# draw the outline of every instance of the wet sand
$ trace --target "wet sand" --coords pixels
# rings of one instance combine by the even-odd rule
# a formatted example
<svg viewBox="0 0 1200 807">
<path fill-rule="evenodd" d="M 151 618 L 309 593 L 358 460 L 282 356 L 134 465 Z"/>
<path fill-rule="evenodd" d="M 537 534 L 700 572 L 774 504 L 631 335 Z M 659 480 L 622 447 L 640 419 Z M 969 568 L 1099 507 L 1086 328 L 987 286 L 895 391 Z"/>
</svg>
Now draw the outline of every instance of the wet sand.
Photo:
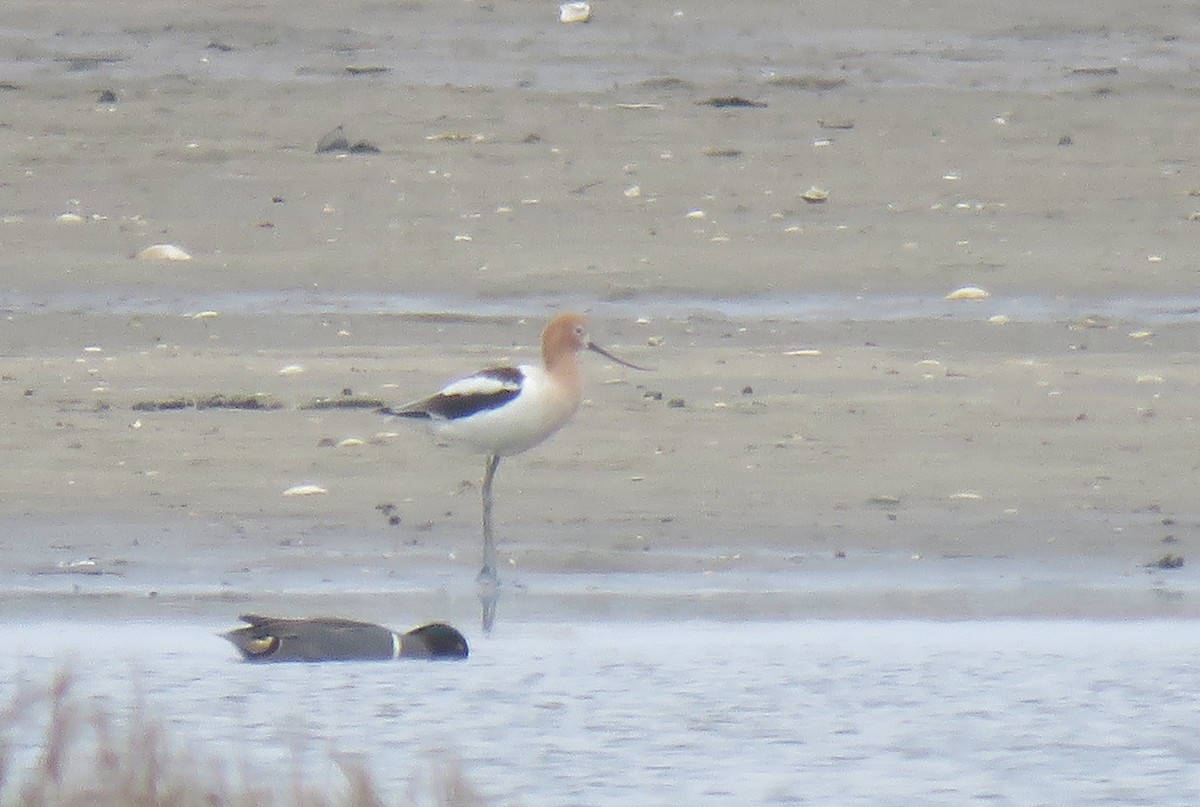
<svg viewBox="0 0 1200 807">
<path fill-rule="evenodd" d="M 478 484 L 483 462 L 361 409 L 304 409 L 313 399 L 353 394 L 402 403 L 496 360 L 531 360 L 544 319 L 569 307 L 592 311 L 594 339 L 655 372 L 640 374 L 587 358 L 588 401 L 571 427 L 539 450 L 503 463 L 496 490 L 505 606 L 528 618 L 644 609 L 655 616 L 994 615 L 1196 616 L 1195 569 L 1146 570 L 1166 554 L 1189 559 L 1200 519 L 1195 506 L 1199 367 L 1194 251 L 1200 191 L 1194 148 L 1194 74 L 1200 19 L 1168 8 L 1129 15 L 1115 2 L 1053 19 L 1041 7 L 913 9 L 900 26 L 872 21 L 865 5 L 791 10 L 753 3 L 734 26 L 720 3 L 657 9 L 606 2 L 587 26 L 558 25 L 553 5 L 305 5 L 298 24 L 256 12 L 96 5 L 68 26 L 18 1 L 0 34 L 0 148 L 12 168 L 0 196 L 0 416 L 4 420 L 0 548 L 5 613 L 235 614 L 236 609 L 330 610 L 398 625 L 470 611 L 479 559 Z M 279 409 L 138 411 L 148 401 L 261 393 Z M 318 139 L 339 124 L 379 154 L 314 154 Z M 194 257 L 175 264 L 130 257 L 152 243 L 176 243 Z M 986 302 L 944 302 L 945 293 L 968 284 L 989 290 Z M 716 107 L 696 102 L 733 95 L 766 106 Z M 641 579 L 606 597 L 605 573 Z M 879 580 L 869 597 L 837 580 Z M 325 495 L 283 496 L 298 484 L 323 486 Z M 830 194 L 823 204 L 802 199 L 813 185 Z"/>
</svg>

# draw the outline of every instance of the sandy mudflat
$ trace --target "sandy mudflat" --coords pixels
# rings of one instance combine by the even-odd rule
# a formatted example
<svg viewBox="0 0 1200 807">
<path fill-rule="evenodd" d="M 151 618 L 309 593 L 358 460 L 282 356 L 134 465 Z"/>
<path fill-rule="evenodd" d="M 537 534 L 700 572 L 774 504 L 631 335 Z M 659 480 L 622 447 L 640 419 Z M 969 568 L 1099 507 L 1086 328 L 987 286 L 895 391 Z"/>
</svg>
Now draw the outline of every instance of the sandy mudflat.
<svg viewBox="0 0 1200 807">
<path fill-rule="evenodd" d="M 588 599 L 590 573 L 630 574 L 674 616 L 709 607 L 688 596 L 726 580 L 723 613 L 1197 615 L 1196 567 L 1150 572 L 1142 566 L 1169 553 L 1190 559 L 1197 532 L 1200 297 L 1197 281 L 1200 18 L 1192 11 L 1090 3 L 1071 16 L 1042 4 L 921 6 L 895 24 L 873 19 L 871 4 L 744 4 L 730 21 L 728 4 L 603 3 L 587 26 L 559 25 L 554 4 L 291 4 L 289 11 L 176 9 L 173 4 L 89 4 L 63 20 L 46 4 L 15 0 L 0 31 L 0 309 L 0 441 L 0 577 L 8 613 L 98 609 L 222 614 L 250 604 L 304 610 L 306 600 L 393 622 L 467 610 L 478 559 L 478 459 L 360 409 L 303 409 L 313 399 L 352 393 L 399 403 L 495 360 L 530 360 L 545 318 L 569 307 L 592 311 L 594 338 L 656 372 L 639 374 L 588 358 L 589 400 L 572 427 L 536 452 L 504 462 L 498 484 L 501 549 L 514 610 L 608 608 L 640 592 L 636 584 Z M 281 406 L 269 411 L 136 411 L 145 402 L 254 392 Z M 315 154 L 316 141 L 338 124 L 378 154 Z M 130 258 L 150 243 L 176 243 L 194 257 L 175 264 Z M 943 302 L 945 293 L 968 284 L 991 292 L 985 302 Z M 696 102 L 733 95 L 766 106 L 716 107 Z M 283 497 L 297 484 L 322 485 L 325 495 Z M 811 186 L 829 192 L 823 204 L 802 200 Z"/>
</svg>

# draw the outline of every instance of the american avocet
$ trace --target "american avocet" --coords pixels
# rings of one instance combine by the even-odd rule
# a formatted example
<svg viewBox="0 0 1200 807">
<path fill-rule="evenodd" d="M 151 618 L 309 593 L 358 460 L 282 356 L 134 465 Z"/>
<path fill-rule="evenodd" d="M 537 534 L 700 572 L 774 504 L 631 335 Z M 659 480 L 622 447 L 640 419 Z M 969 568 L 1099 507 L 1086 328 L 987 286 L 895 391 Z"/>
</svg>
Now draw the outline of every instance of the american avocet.
<svg viewBox="0 0 1200 807">
<path fill-rule="evenodd" d="M 382 413 L 426 421 L 436 435 L 465 444 L 487 456 L 482 488 L 483 566 L 478 578 L 480 583 L 494 587 L 498 582 L 493 525 L 493 481 L 501 458 L 526 451 L 550 437 L 572 418 L 582 399 L 582 381 L 576 354 L 583 350 L 593 351 L 617 363 L 638 370 L 649 369 L 621 360 L 589 340 L 586 319 L 582 314 L 571 313 L 555 316 L 542 333 L 542 365 L 525 364 L 490 368 L 451 383 L 432 396 L 395 408 L 382 409 Z"/>
<path fill-rule="evenodd" d="M 469 652 L 466 640 L 458 630 L 447 624 L 431 623 L 401 634 L 379 625 L 338 618 L 283 619 L 247 614 L 239 618 L 248 625 L 221 634 L 237 647 L 246 661 L 259 662 L 375 660 L 408 658 L 427 659 L 465 659 Z"/>
</svg>

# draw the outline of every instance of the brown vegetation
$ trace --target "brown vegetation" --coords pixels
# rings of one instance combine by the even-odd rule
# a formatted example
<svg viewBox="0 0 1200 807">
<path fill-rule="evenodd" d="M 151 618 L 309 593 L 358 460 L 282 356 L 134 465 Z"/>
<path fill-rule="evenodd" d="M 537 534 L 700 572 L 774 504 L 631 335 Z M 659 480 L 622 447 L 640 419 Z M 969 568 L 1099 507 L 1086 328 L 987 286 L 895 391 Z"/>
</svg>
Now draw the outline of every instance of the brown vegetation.
<svg viewBox="0 0 1200 807">
<path fill-rule="evenodd" d="M 382 798 L 369 771 L 349 755 L 333 757 L 347 779 L 347 788 L 339 798 L 317 793 L 301 780 L 283 783 L 269 779 L 271 787 L 247 783 L 247 774 L 231 778 L 216 759 L 189 750 L 166 735 L 161 724 L 147 713 L 145 703 L 138 698 L 127 715 L 118 715 L 80 695 L 70 672 L 60 672 L 48 686 L 23 686 L 0 712 L 0 807 L 92 807 L 97 804 L 127 807 L 260 807 L 285 804 L 294 807 L 382 807 L 390 802 Z M 479 807 L 485 802 L 455 763 L 435 765 L 427 776 L 420 777 L 409 802 L 444 807 Z"/>
</svg>

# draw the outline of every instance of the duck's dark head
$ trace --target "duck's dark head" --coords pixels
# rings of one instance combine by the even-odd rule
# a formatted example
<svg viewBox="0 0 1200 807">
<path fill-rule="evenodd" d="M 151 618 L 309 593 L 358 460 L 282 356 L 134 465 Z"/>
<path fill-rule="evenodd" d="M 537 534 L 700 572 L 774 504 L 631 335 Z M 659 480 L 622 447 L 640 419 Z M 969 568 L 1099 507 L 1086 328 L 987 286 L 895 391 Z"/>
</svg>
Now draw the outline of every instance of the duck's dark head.
<svg viewBox="0 0 1200 807">
<path fill-rule="evenodd" d="M 399 657 L 408 658 L 449 659 L 466 659 L 469 654 L 468 644 L 464 636 L 452 626 L 442 623 L 431 623 L 411 630 L 399 637 L 401 642 Z"/>
</svg>

